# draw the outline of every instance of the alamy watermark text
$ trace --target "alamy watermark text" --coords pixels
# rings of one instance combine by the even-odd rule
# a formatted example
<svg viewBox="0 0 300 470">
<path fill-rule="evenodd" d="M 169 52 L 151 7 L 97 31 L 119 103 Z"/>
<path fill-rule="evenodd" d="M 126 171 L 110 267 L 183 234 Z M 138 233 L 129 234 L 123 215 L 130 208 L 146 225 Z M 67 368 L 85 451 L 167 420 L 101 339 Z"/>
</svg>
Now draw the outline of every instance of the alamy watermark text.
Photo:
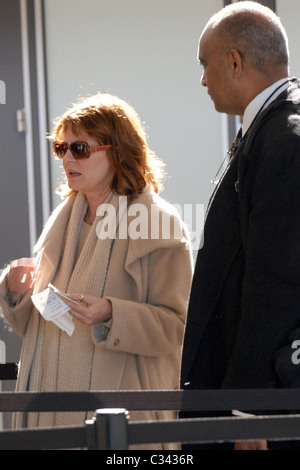
<svg viewBox="0 0 300 470">
<path fill-rule="evenodd" d="M 183 236 L 183 231 L 182 220 L 187 228 L 189 233 L 193 250 L 199 250 L 199 245 L 203 244 L 204 208 L 204 204 L 174 204 L 171 212 L 163 210 L 155 204 L 152 204 L 150 208 L 140 203 L 134 203 L 127 207 L 127 196 L 119 196 L 118 205 L 118 210 L 111 204 L 103 204 L 98 207 L 97 214 L 101 219 L 96 228 L 98 239 L 128 239 L 151 239 L 153 240 L 161 238 L 166 240 L 175 239 L 181 240 Z"/>
</svg>

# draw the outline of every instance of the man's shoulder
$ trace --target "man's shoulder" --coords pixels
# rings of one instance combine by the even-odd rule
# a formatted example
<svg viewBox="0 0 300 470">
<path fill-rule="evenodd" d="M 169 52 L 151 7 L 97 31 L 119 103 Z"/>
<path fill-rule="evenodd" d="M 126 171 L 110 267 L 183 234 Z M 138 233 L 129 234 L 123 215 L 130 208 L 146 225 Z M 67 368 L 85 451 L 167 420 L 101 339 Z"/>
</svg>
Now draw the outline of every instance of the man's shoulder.
<svg viewBox="0 0 300 470">
<path fill-rule="evenodd" d="M 247 134 L 244 144 L 244 151 L 247 153 L 250 149 L 255 141 L 261 136 L 266 140 L 269 136 L 272 141 L 280 140 L 284 136 L 295 134 L 299 135 L 300 125 L 300 81 L 296 80 L 291 83 L 289 88 L 282 94 L 266 109 L 260 114 Z"/>
<path fill-rule="evenodd" d="M 292 79 L 288 88 L 272 103 L 270 105 L 262 114 L 262 121 L 269 118 L 276 119 L 276 118 L 280 119 L 282 115 L 291 114 L 300 114 L 300 81 L 297 79 Z"/>
<path fill-rule="evenodd" d="M 286 91 L 286 98 L 295 101 L 295 104 L 299 104 L 300 100 L 300 80 L 296 78 L 293 78 L 291 81 L 289 86 L 287 90 Z"/>
</svg>

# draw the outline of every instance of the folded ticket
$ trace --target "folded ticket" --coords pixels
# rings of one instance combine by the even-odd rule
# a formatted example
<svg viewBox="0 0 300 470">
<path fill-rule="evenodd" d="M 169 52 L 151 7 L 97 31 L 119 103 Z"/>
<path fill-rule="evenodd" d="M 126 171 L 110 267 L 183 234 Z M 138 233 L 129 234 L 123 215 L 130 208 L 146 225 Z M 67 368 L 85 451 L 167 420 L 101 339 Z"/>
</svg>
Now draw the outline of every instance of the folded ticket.
<svg viewBox="0 0 300 470">
<path fill-rule="evenodd" d="M 46 321 L 51 321 L 64 331 L 70 336 L 73 334 L 75 326 L 73 322 L 73 318 L 68 312 L 71 308 L 61 299 L 60 295 L 67 297 L 66 295 L 50 284 L 49 284 L 47 289 L 39 293 L 32 295 L 31 298 L 35 306 Z"/>
</svg>

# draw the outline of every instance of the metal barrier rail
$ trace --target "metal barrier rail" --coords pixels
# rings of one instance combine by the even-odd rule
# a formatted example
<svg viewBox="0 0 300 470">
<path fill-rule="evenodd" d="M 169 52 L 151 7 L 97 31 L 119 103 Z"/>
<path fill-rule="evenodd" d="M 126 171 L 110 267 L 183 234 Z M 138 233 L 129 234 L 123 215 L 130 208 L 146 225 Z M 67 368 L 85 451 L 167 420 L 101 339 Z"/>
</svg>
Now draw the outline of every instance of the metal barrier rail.
<svg viewBox="0 0 300 470">
<path fill-rule="evenodd" d="M 300 440 L 300 415 L 254 417 L 248 418 L 203 418 L 161 421 L 157 422 L 143 421 L 130 421 L 128 412 L 123 409 L 96 410 L 93 420 L 86 421 L 84 426 L 40 429 L 13 430 L 0 432 L 0 450 L 74 449 L 79 448 L 91 450 L 128 450 L 131 445 L 136 445 L 175 442 L 192 443 L 235 442 L 239 440 L 263 439 L 272 440 Z"/>
<path fill-rule="evenodd" d="M 118 424 L 120 417 L 116 410 L 109 410 L 109 423 L 112 429 L 108 429 L 106 417 L 107 415 L 105 410 L 96 411 L 93 420 L 85 420 L 85 425 L 80 426 L 49 428 L 10 430 L 0 432 L 0 450 L 21 450 L 80 449 L 94 450 L 107 449 L 113 441 L 118 447 L 123 437 L 119 431 Z M 128 414 L 125 410 L 121 410 L 122 412 L 121 419 L 126 420 Z M 121 427 L 121 433 L 125 428 Z M 125 424 L 127 427 L 127 420 Z"/>
<path fill-rule="evenodd" d="M 111 414 L 106 414 L 104 421 L 102 415 L 101 427 L 98 432 L 106 436 L 106 447 L 101 447 L 102 450 L 121 450 L 128 449 L 130 445 L 134 445 L 177 442 L 182 443 L 198 443 L 235 442 L 239 440 L 252 440 L 265 439 L 269 441 L 276 440 L 300 440 L 300 415 L 278 416 L 262 416 L 247 418 L 232 417 L 224 418 L 199 418 L 151 422 L 128 421 L 128 415 L 125 409 L 116 419 L 114 410 L 111 410 Z M 97 410 L 96 415 L 101 414 L 101 410 Z"/>
<path fill-rule="evenodd" d="M 298 389 L 252 389 L 250 390 L 187 390 L 107 391 L 67 392 L 0 392 L 0 412 L 68 412 L 97 410 L 93 419 L 86 422 L 84 426 L 67 428 L 10 430 L 0 431 L 0 450 L 27 449 L 54 449 L 81 448 L 105 450 L 123 450 L 132 445 L 138 445 L 173 442 L 192 443 L 233 442 L 239 440 L 261 439 L 274 440 L 300 440 L 300 415 L 264 416 L 245 418 L 238 417 L 185 419 L 151 422 L 130 421 L 128 411 L 158 411 L 163 410 L 186 411 L 230 411 L 234 409 L 260 412 L 300 412 L 300 395 Z M 0 364 L 0 380 L 13 380 L 17 378 L 18 363 Z"/>
<path fill-rule="evenodd" d="M 28 450 L 55 449 L 88 448 L 88 429 L 84 426 L 79 427 L 72 427 L 68 428 L 66 427 L 50 429 L 36 429 L 14 430 L 0 431 L 0 450 Z"/>
<path fill-rule="evenodd" d="M 279 411 L 300 412 L 300 395 L 298 389 L 262 389 L 244 390 L 183 390 L 171 391 L 165 390 L 150 391 L 98 391 L 76 392 L 6 392 L 0 393 L 0 412 L 13 412 L 22 411 L 26 412 L 47 411 L 59 412 L 84 411 L 92 411 L 102 408 L 120 408 L 132 411 L 158 411 L 163 410 L 186 411 L 230 411 L 234 409 L 252 411 Z"/>
</svg>

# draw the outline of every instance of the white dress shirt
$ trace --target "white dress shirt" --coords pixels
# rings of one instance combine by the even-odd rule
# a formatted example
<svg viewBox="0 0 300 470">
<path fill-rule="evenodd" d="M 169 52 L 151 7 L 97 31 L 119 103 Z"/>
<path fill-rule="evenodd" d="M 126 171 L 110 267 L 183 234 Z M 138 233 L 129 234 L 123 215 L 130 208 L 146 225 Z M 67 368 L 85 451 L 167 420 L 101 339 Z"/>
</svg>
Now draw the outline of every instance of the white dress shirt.
<svg viewBox="0 0 300 470">
<path fill-rule="evenodd" d="M 288 88 L 290 81 L 291 80 L 287 78 L 283 78 L 273 84 L 267 88 L 258 95 L 250 102 L 245 111 L 243 118 L 242 133 L 243 137 L 251 125 L 257 114 L 262 111 L 270 104 L 284 91 Z"/>
</svg>

